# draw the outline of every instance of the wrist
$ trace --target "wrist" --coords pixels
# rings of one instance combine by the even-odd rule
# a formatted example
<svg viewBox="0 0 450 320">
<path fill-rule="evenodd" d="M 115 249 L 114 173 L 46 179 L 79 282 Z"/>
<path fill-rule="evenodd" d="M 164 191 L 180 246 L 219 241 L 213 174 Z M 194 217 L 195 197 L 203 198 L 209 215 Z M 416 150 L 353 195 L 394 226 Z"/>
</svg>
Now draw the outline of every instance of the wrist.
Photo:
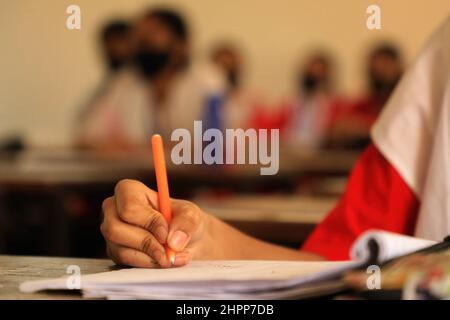
<svg viewBox="0 0 450 320">
<path fill-rule="evenodd" d="M 202 237 L 199 243 L 199 246 L 197 250 L 197 259 L 208 260 L 212 260 L 223 259 L 223 250 L 219 235 L 223 234 L 220 230 L 221 228 L 221 221 L 215 217 L 209 214 L 202 211 L 203 218 L 204 224 Z"/>
</svg>

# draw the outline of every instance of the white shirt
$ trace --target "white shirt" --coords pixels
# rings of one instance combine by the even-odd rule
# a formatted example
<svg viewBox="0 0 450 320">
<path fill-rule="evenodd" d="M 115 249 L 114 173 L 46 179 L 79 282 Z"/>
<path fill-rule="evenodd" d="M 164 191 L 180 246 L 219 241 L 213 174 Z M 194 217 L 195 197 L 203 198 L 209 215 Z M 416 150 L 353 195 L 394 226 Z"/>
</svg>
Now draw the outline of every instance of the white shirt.
<svg viewBox="0 0 450 320">
<path fill-rule="evenodd" d="M 396 169 L 421 202 L 418 220 L 415 233 L 419 237 L 440 241 L 445 236 L 450 234 L 450 17 L 448 17 L 442 26 L 430 39 L 412 66 L 403 77 L 373 128 L 372 135 L 374 141 L 378 148 Z"/>
<path fill-rule="evenodd" d="M 185 128 L 192 131 L 194 120 L 202 120 L 204 116 L 206 99 L 213 95 L 222 95 L 225 86 L 224 81 L 220 74 L 215 72 L 214 68 L 204 65 L 191 65 L 185 70 L 179 73 L 171 85 L 169 94 L 164 104 L 157 106 L 152 96 L 151 84 L 145 82 L 133 69 L 125 69 L 119 72 L 102 95 L 95 100 L 94 105 L 90 107 L 90 113 L 86 116 L 80 129 L 80 134 L 85 139 L 91 139 L 96 142 L 107 141 L 118 136 L 133 144 L 143 144 L 148 143 L 150 135 L 157 132 L 168 138 L 173 130 L 177 128 Z"/>
</svg>

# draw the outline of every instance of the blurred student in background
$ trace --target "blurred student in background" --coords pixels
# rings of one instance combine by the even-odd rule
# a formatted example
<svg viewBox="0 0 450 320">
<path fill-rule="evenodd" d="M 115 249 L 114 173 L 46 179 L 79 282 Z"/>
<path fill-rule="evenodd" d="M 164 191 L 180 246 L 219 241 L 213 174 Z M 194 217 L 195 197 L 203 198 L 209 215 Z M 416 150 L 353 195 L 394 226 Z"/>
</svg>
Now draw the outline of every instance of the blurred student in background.
<svg viewBox="0 0 450 320">
<path fill-rule="evenodd" d="M 210 105 L 216 107 L 220 104 L 224 89 L 224 82 L 220 75 L 212 67 L 202 66 L 192 63 L 190 55 L 190 37 L 188 27 L 185 21 L 177 12 L 162 8 L 155 8 L 148 11 L 138 20 L 133 28 L 133 54 L 128 65 L 120 70 L 103 94 L 95 100 L 79 129 L 79 141 L 82 146 L 106 149 L 125 149 L 147 144 L 150 134 L 158 132 L 168 140 L 173 129 L 178 128 L 193 129 L 193 120 L 202 120 Z"/>
<path fill-rule="evenodd" d="M 243 60 L 241 52 L 234 45 L 227 43 L 222 43 L 213 47 L 211 54 L 211 59 L 214 64 L 223 72 L 226 77 L 227 83 L 227 92 L 232 93 L 240 89 L 241 84 L 242 72 L 242 68 Z"/>
<path fill-rule="evenodd" d="M 96 103 L 96 100 L 107 92 L 111 82 L 117 74 L 129 61 L 133 53 L 131 26 L 126 20 L 112 20 L 104 25 L 102 28 L 99 36 L 100 48 L 106 71 L 104 78 L 97 89 L 89 99 L 88 103 L 82 108 L 79 114 L 78 123 L 83 123 L 91 112 Z"/>
<path fill-rule="evenodd" d="M 301 64 L 299 68 L 295 79 L 297 92 L 287 106 L 286 120 L 284 138 L 287 143 L 303 147 L 316 149 L 324 146 L 327 138 L 330 126 L 335 116 L 338 100 L 335 93 L 333 80 L 334 66 L 332 60 L 328 54 L 321 52 L 317 52 L 312 54 L 306 59 L 306 63 Z"/>
<path fill-rule="evenodd" d="M 247 89 L 243 83 L 244 71 L 244 66 L 243 55 L 236 45 L 224 42 L 213 47 L 210 58 L 212 62 L 222 73 L 226 81 L 226 91 L 222 114 L 223 118 L 223 123 L 226 128 L 247 128 L 251 125 L 251 121 L 256 105 L 256 96 Z"/>
<path fill-rule="evenodd" d="M 360 148 L 366 146 L 370 140 L 370 129 L 386 103 L 403 73 L 403 61 L 399 49 L 394 45 L 385 43 L 377 46 L 370 52 L 368 57 L 366 71 L 368 92 L 352 103 L 346 111 L 341 114 L 333 127 L 333 144 L 337 146 Z"/>
<path fill-rule="evenodd" d="M 126 20 L 114 20 L 107 24 L 106 24 L 101 33 L 102 52 L 109 71 L 114 72 L 119 70 L 128 63 L 133 52 L 132 49 L 131 26 Z"/>
</svg>

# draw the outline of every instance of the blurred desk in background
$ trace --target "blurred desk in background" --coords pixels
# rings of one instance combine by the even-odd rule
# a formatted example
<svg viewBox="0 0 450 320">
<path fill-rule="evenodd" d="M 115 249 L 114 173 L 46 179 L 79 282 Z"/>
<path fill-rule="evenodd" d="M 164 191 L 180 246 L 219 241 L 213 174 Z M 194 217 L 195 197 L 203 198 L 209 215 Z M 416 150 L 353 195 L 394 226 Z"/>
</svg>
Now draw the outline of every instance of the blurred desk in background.
<svg viewBox="0 0 450 320">
<path fill-rule="evenodd" d="M 125 178 L 129 178 L 147 181 L 154 181 L 152 157 L 150 149 L 132 151 L 119 154 L 104 154 L 97 152 L 66 149 L 51 149 L 47 150 L 32 150 L 23 152 L 11 157 L 0 158 L 0 185 L 40 186 L 51 185 L 80 185 L 106 183 L 114 183 Z M 305 176 L 317 175 L 321 177 L 338 176 L 347 176 L 359 154 L 358 152 L 342 151 L 295 152 L 288 149 L 281 149 L 280 153 L 279 172 L 275 175 L 260 175 L 260 165 L 175 165 L 169 160 L 171 155 L 167 155 L 167 163 L 169 178 L 173 188 L 177 189 L 177 182 L 189 181 L 190 186 L 233 187 L 240 189 L 247 187 L 254 187 L 273 183 L 277 185 L 290 185 Z"/>
<path fill-rule="evenodd" d="M 156 187 L 150 148 L 119 154 L 104 154 L 96 152 L 65 149 L 29 150 L 10 157 L 0 157 L 0 252 L 12 254 L 99 257 L 104 253 L 104 243 L 99 231 L 102 200 L 113 194 L 114 186 L 119 180 L 127 178 L 140 180 L 152 188 Z M 318 181 L 345 178 L 359 154 L 352 152 L 294 152 L 282 149 L 280 153 L 280 169 L 277 175 L 261 177 L 259 165 L 228 165 L 222 166 L 188 165 L 175 166 L 168 160 L 168 171 L 172 197 L 192 199 L 200 195 L 235 194 L 298 194 L 298 185 L 312 177 Z M 271 207 L 267 205 L 251 208 L 245 203 L 252 200 L 243 198 L 239 205 L 214 204 L 215 213 L 239 228 L 265 240 L 287 243 L 299 243 L 304 237 L 295 233 L 307 234 L 314 224 L 299 221 L 299 213 L 310 214 L 310 210 L 301 210 L 302 204 L 291 200 L 273 201 Z M 292 202 L 291 209 L 285 210 L 279 208 Z M 268 221 L 269 208 L 275 220 Z M 237 214 L 232 217 L 232 210 L 245 210 Z M 278 220 L 283 215 L 289 217 L 282 221 Z M 238 216 L 248 218 L 238 220 Z M 252 203 L 260 203 L 259 199 Z"/>
<path fill-rule="evenodd" d="M 194 198 L 194 202 L 200 206 L 204 211 L 213 215 L 229 223 L 242 231 L 261 239 L 272 242 L 295 247 L 300 245 L 307 237 L 318 223 L 320 223 L 330 210 L 336 205 L 338 198 L 332 197 L 313 197 L 293 196 L 271 195 L 246 195 L 242 196 L 234 196 L 223 199 Z"/>
</svg>

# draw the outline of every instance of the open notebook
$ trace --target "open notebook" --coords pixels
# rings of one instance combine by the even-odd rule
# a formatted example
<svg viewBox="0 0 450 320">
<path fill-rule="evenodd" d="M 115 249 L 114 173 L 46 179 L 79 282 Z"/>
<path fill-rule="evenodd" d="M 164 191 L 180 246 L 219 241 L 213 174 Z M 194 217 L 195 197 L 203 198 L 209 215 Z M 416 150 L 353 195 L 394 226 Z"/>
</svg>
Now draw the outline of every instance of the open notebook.
<svg viewBox="0 0 450 320">
<path fill-rule="evenodd" d="M 85 297 L 117 299 L 276 299 L 310 297 L 342 289 L 342 283 L 335 281 L 347 270 L 361 266 L 365 264 L 376 255 L 380 262 L 424 248 L 436 242 L 404 236 L 382 231 L 370 231 L 362 235 L 354 244 L 351 250 L 352 261 L 336 262 L 259 261 L 195 261 L 184 267 L 169 269 L 144 269 L 132 268 L 81 276 L 81 289 Z M 67 277 L 26 282 L 21 284 L 20 290 L 24 292 L 31 292 L 54 289 L 63 290 L 68 288 Z"/>
</svg>

